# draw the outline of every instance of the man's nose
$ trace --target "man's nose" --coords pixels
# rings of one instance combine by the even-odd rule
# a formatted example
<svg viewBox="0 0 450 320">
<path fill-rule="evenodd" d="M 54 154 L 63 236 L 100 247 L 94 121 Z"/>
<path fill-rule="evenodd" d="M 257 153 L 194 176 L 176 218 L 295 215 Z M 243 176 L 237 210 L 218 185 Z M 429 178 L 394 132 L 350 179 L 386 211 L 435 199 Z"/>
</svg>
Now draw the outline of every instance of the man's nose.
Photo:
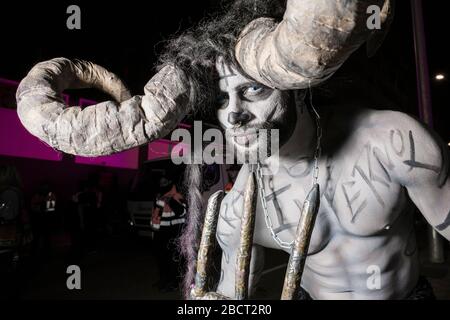
<svg viewBox="0 0 450 320">
<path fill-rule="evenodd" d="M 228 115 L 228 122 L 233 126 L 237 124 L 244 125 L 250 120 L 250 116 L 247 112 L 243 111 L 241 112 L 230 112 Z"/>
</svg>

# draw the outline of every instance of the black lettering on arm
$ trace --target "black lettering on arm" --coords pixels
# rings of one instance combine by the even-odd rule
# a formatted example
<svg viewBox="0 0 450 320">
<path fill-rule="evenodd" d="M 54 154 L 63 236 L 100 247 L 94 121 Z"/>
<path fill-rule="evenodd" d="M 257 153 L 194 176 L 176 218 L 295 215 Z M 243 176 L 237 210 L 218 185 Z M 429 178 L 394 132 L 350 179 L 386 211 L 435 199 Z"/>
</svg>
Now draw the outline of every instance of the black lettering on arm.
<svg viewBox="0 0 450 320">
<path fill-rule="evenodd" d="M 416 152 L 415 143 L 412 131 L 410 129 L 409 133 L 410 149 L 410 159 L 405 161 L 403 161 L 403 163 L 409 166 L 410 166 L 409 171 L 411 171 L 415 168 L 420 168 L 433 171 L 437 173 L 440 173 L 441 169 L 437 166 L 420 162 L 416 160 Z"/>
<path fill-rule="evenodd" d="M 397 156 L 402 157 L 404 153 L 405 149 L 405 145 L 403 135 L 401 131 L 397 129 L 393 130 L 390 130 L 390 143 L 392 148 L 396 154 Z"/>
<path fill-rule="evenodd" d="M 374 156 L 386 170 L 396 177 L 397 182 L 405 186 L 410 185 L 416 181 L 435 181 L 439 188 L 443 187 L 448 179 L 449 169 L 448 153 L 439 137 L 433 132 L 429 130 L 417 121 L 413 119 L 409 119 L 403 114 L 401 121 L 408 125 L 408 130 L 392 129 L 389 132 L 389 145 L 393 158 L 381 160 L 379 150 L 374 148 Z M 392 164 L 391 168 L 386 165 Z M 386 156 L 388 154 L 386 149 Z"/>
<path fill-rule="evenodd" d="M 450 211 L 447 215 L 447 216 L 442 223 L 434 227 L 439 231 L 445 231 L 450 225 Z"/>
<path fill-rule="evenodd" d="M 441 154 L 441 170 L 439 174 L 438 183 L 438 187 L 441 188 L 445 185 L 448 179 L 450 172 L 450 165 L 448 149 L 442 144 L 444 143 L 439 143 L 439 147 Z"/>
</svg>

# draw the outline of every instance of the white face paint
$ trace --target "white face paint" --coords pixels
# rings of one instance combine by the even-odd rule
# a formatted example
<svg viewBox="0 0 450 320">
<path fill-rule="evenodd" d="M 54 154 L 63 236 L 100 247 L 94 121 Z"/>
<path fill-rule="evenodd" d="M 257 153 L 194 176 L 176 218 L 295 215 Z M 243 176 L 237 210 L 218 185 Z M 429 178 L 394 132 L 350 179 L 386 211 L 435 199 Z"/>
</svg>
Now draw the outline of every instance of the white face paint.
<svg viewBox="0 0 450 320">
<path fill-rule="evenodd" d="M 246 77 L 240 73 L 233 67 L 223 62 L 222 58 L 217 60 L 216 66 L 219 76 L 219 84 L 220 92 L 217 102 L 217 117 L 220 124 L 224 130 L 227 138 L 227 142 L 236 149 L 237 153 L 244 154 L 256 154 L 258 151 L 258 142 L 263 145 L 263 135 L 258 140 L 258 129 L 279 129 L 280 147 L 289 137 L 295 127 L 296 119 L 295 105 L 291 101 L 289 93 L 274 89 L 269 88 Z"/>
</svg>

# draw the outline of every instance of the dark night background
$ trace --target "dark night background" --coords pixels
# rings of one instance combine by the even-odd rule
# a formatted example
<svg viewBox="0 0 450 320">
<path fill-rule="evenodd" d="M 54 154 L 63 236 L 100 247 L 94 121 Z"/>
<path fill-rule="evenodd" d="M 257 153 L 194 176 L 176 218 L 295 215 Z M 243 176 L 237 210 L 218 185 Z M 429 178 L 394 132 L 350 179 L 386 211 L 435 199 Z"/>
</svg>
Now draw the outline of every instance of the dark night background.
<svg viewBox="0 0 450 320">
<path fill-rule="evenodd" d="M 157 56 L 163 49 L 165 40 L 193 25 L 220 7 L 220 0 L 166 1 L 54 1 L 44 2 L 2 1 L 0 5 L 0 78 L 20 81 L 36 62 L 60 56 L 90 60 L 117 74 L 128 86 L 134 94 L 142 94 L 144 85 L 153 75 Z M 418 116 L 415 60 L 410 1 L 398 0 L 396 4 L 396 14 L 390 30 L 382 46 L 373 58 L 367 58 L 365 47 L 361 47 L 345 64 L 326 85 L 314 91 L 315 105 L 338 103 L 354 100 L 368 107 L 394 109 Z M 450 75 L 450 51 L 447 41 L 450 30 L 447 11 L 442 9 L 441 2 L 433 1 L 423 1 L 432 97 L 434 128 L 446 143 L 450 143 L 450 129 L 447 113 L 450 97 L 449 83 Z M 38 168 L 46 172 L 51 171 L 61 179 L 54 182 L 67 196 L 74 191 L 67 184 L 78 176 L 91 174 L 93 169 L 75 165 L 69 156 L 64 156 L 63 162 L 55 164 L 44 161 L 0 157 L 0 163 L 15 163 L 26 175 Z M 66 25 L 66 7 L 75 3 L 81 7 L 81 30 L 67 30 Z M 132 256 L 133 252 L 141 254 L 139 249 L 118 251 L 121 261 L 132 260 L 141 272 L 148 266 L 144 263 L 152 259 L 144 254 L 139 258 Z M 132 170 L 118 169 L 114 171 L 124 189 L 136 172 Z M 127 281 L 121 279 L 117 285 L 126 297 L 129 292 L 129 297 L 148 298 L 148 293 L 136 293 L 127 286 Z M 92 289 L 93 297 L 123 297 L 118 293 L 103 293 L 101 287 L 111 285 L 105 280 Z M 99 99 L 106 98 L 100 93 L 87 90 L 80 93 L 86 98 Z M 92 262 L 93 268 L 103 273 L 102 265 L 108 259 L 103 256 Z M 24 183 L 31 188 L 38 183 L 38 178 Z M 439 82 L 435 79 L 436 74 L 445 74 L 445 79 Z M 35 281 L 35 286 L 44 285 L 44 277 Z M 52 297 L 58 294 L 45 292 L 41 296 Z M 53 292 L 64 292 L 56 284 Z M 107 277 L 113 277 L 113 271 L 106 271 Z M 115 249 L 111 248 L 105 251 L 112 255 Z M 1 106 L 14 109 L 15 104 Z M 28 297 L 39 297 L 39 291 Z M 0 142 L 11 137 L 0 137 Z M 96 278 L 96 273 L 91 273 L 91 279 Z M 61 274 L 61 282 L 66 274 Z M 142 281 L 137 278 L 134 282 Z"/>
<path fill-rule="evenodd" d="M 163 50 L 164 41 L 176 33 L 184 30 L 221 6 L 219 0 L 199 0 L 195 1 L 160 1 L 156 2 L 134 1 L 121 2 L 91 1 L 76 1 L 82 12 L 82 30 L 67 30 L 66 25 L 66 7 L 74 3 L 65 1 L 49 4 L 41 2 L 28 3 L 18 2 L 3 2 L 0 14 L 0 25 L 3 31 L 1 37 L 0 76 L 11 79 L 20 80 L 36 62 L 59 56 L 87 59 L 95 62 L 118 74 L 130 88 L 133 93 L 140 94 L 144 85 L 153 75 L 157 54 Z M 396 15 L 390 31 L 385 41 L 375 57 L 368 59 L 364 47 L 357 51 L 327 85 L 334 89 L 330 102 L 357 95 L 368 106 L 393 108 L 417 115 L 417 106 L 414 50 L 411 15 L 411 9 L 408 0 L 398 0 L 396 4 Z M 424 11 L 435 127 L 446 143 L 450 141 L 450 130 L 446 122 L 446 105 L 449 100 L 448 80 L 450 65 L 449 59 L 450 51 L 445 42 L 445 36 L 450 30 L 447 21 L 447 11 L 432 1 L 424 1 Z M 447 75 L 447 80 L 439 82 L 433 79 L 438 72 Z"/>
<path fill-rule="evenodd" d="M 72 2 L 63 1 L 53 4 L 13 2 L 3 3 L 0 13 L 0 25 L 2 29 L 1 43 L 0 76 L 20 81 L 34 64 L 40 61 L 59 56 L 87 59 L 96 62 L 119 75 L 131 89 L 133 93 L 140 94 L 145 84 L 153 75 L 157 54 L 163 50 L 165 40 L 191 26 L 220 7 L 220 0 L 198 0 L 196 1 L 164 1 L 152 2 L 138 1 L 117 2 L 95 1 L 76 1 L 82 12 L 81 30 L 67 30 L 66 25 L 66 9 Z M 367 59 L 364 46 L 355 53 L 327 85 L 334 90 L 327 103 L 351 97 L 357 96 L 369 106 L 394 108 L 413 114 L 417 114 L 417 108 L 414 48 L 410 5 L 408 0 L 398 0 L 396 4 L 396 15 L 390 31 L 382 46 L 373 58 Z M 445 42 L 445 36 L 450 30 L 447 24 L 447 11 L 432 1 L 424 1 L 424 11 L 435 127 L 446 143 L 450 141 L 450 132 L 445 118 L 446 104 L 449 100 L 448 79 L 440 82 L 434 80 L 434 74 L 442 73 L 448 77 L 450 69 L 449 49 Z"/>
</svg>

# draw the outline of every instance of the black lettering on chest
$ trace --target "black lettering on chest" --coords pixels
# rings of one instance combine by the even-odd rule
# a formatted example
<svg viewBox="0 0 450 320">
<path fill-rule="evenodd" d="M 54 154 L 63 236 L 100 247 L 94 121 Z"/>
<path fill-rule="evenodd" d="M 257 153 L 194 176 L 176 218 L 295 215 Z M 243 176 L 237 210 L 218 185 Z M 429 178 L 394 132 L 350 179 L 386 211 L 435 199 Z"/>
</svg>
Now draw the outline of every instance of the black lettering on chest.
<svg viewBox="0 0 450 320">
<path fill-rule="evenodd" d="M 386 203 L 380 193 L 380 188 L 384 188 L 389 189 L 392 181 L 389 171 L 395 167 L 390 158 L 388 152 L 385 147 L 384 153 L 379 147 L 372 147 L 369 143 L 366 144 L 354 165 L 351 172 L 351 179 L 342 183 L 341 187 L 346 203 L 351 215 L 351 222 L 354 223 L 356 218 L 362 213 L 367 206 L 369 200 L 366 193 L 362 192 L 362 184 L 356 182 L 362 181 L 368 188 L 373 196 L 382 208 L 386 207 Z M 402 151 L 399 148 L 398 152 Z"/>
</svg>

